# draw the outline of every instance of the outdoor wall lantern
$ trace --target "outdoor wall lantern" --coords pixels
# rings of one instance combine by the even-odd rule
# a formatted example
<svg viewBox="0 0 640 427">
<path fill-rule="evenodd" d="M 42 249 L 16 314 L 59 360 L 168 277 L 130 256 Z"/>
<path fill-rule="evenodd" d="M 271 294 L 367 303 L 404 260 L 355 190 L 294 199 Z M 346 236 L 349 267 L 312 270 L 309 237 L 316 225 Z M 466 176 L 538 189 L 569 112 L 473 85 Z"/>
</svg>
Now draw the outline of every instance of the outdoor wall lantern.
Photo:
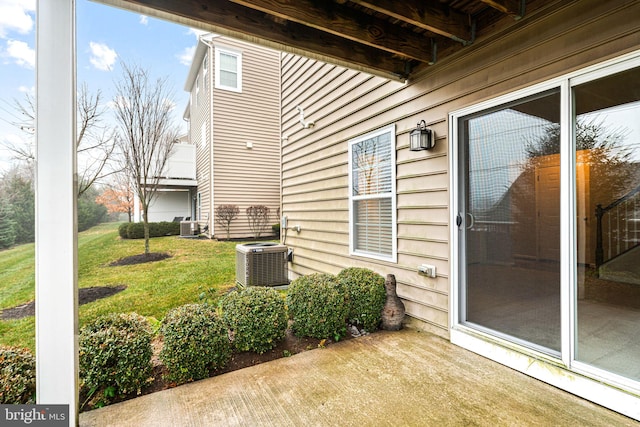
<svg viewBox="0 0 640 427">
<path fill-rule="evenodd" d="M 412 130 L 410 134 L 410 150 L 415 151 L 428 150 L 434 148 L 435 145 L 434 134 L 431 129 L 427 129 L 425 120 L 421 120 L 417 125 L 416 129 Z"/>
</svg>

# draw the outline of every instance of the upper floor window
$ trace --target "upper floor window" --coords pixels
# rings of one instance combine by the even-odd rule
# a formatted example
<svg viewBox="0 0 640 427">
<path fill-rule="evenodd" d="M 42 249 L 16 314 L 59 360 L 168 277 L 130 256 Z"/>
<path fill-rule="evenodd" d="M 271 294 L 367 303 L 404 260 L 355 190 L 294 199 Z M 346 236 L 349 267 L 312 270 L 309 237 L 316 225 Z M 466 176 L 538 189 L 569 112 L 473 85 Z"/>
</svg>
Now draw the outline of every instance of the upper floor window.
<svg viewBox="0 0 640 427">
<path fill-rule="evenodd" d="M 215 87 L 221 89 L 239 92 L 242 92 L 242 54 L 238 52 L 220 48 L 215 48 Z"/>
<path fill-rule="evenodd" d="M 349 169 L 350 179 L 349 183 L 350 213 L 350 254 L 365 256 L 395 262 L 397 258 L 396 227 L 395 164 L 395 126 L 391 125 L 354 139 L 349 142 Z"/>
</svg>

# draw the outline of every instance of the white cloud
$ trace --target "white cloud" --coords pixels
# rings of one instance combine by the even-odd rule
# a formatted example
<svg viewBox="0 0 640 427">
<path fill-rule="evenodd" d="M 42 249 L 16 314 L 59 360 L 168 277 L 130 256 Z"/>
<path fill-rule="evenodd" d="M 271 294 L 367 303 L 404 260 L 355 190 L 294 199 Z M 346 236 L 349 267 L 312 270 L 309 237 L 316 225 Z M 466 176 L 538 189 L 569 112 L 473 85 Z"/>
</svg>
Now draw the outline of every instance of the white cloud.
<svg viewBox="0 0 640 427">
<path fill-rule="evenodd" d="M 35 86 L 28 87 L 26 86 L 19 86 L 18 89 L 18 91 L 22 93 L 26 93 L 31 95 L 35 95 Z"/>
<path fill-rule="evenodd" d="M 6 43 L 6 49 L 2 56 L 8 57 L 17 64 L 26 68 L 31 68 L 31 69 L 35 67 L 35 50 L 29 47 L 29 46 L 26 42 L 17 40 L 8 40 Z"/>
<path fill-rule="evenodd" d="M 181 64 L 188 66 L 190 66 L 194 56 L 195 52 L 196 46 L 192 46 L 186 48 L 180 53 L 175 56 L 179 59 L 179 60 Z"/>
<path fill-rule="evenodd" d="M 106 71 L 110 71 L 118 56 L 116 52 L 105 44 L 93 42 L 90 42 L 89 44 L 91 52 L 90 63 L 95 67 L 100 70 Z"/>
<path fill-rule="evenodd" d="M 198 39 L 201 35 L 209 33 L 208 31 L 201 30 L 193 28 L 189 28 L 187 34 L 192 34 Z"/>
<path fill-rule="evenodd" d="M 147 24 L 148 26 L 148 17 L 145 15 L 140 15 L 140 18 L 139 23 L 146 26 Z"/>
<path fill-rule="evenodd" d="M 9 32 L 15 31 L 21 34 L 28 34 L 34 29 L 34 17 L 31 15 L 35 13 L 35 0 L 0 0 L 0 38 L 6 38 Z"/>
</svg>

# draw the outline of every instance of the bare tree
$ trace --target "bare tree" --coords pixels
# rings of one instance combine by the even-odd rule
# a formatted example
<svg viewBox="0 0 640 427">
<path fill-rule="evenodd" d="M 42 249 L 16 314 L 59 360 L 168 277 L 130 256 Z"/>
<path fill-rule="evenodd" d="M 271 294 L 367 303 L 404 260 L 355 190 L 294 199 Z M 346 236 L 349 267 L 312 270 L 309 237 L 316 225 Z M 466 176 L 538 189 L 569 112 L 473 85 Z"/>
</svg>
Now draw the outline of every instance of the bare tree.
<svg viewBox="0 0 640 427">
<path fill-rule="evenodd" d="M 140 201 L 144 226 L 145 254 L 149 254 L 149 207 L 155 196 L 168 158 L 180 132 L 170 116 L 175 104 L 171 101 L 172 94 L 166 78 L 153 81 L 150 77 L 148 71 L 138 66 L 122 65 L 123 73 L 120 81 L 116 83 L 116 94 L 114 109 L 118 126 L 116 133 L 116 140 L 123 157 L 124 169 L 129 172 L 134 191 Z"/>
<path fill-rule="evenodd" d="M 270 210 L 267 206 L 261 205 L 255 205 L 247 207 L 246 212 L 249 222 L 249 226 L 254 235 L 257 240 L 268 225 Z"/>
<path fill-rule="evenodd" d="M 227 236 L 227 240 L 231 239 L 230 238 L 230 224 L 239 214 L 239 208 L 237 205 L 223 204 L 225 205 L 220 205 L 215 209 L 216 221 L 219 224 L 226 230 Z"/>
<path fill-rule="evenodd" d="M 106 177 L 114 172 L 112 168 L 107 167 L 112 159 L 116 145 L 114 138 L 114 132 L 105 124 L 103 119 L 107 110 L 102 103 L 102 94 L 99 89 L 94 95 L 90 93 L 86 83 L 81 86 L 77 100 L 77 114 L 78 130 L 76 144 L 76 148 L 78 156 L 78 197 L 88 190 L 94 183 Z M 14 107 L 17 113 L 14 117 L 13 125 L 29 135 L 29 141 L 24 144 L 5 143 L 6 148 L 11 151 L 16 159 L 25 161 L 31 166 L 35 158 L 32 135 L 35 131 L 35 98 L 28 93 L 23 101 L 14 100 Z"/>
</svg>

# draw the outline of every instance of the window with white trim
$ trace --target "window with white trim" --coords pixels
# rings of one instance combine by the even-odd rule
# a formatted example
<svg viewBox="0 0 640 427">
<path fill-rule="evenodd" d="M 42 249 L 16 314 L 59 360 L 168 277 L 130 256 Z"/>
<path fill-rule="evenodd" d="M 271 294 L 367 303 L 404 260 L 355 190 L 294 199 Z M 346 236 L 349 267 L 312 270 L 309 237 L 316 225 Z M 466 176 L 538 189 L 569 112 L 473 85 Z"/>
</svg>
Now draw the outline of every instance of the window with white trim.
<svg viewBox="0 0 640 427">
<path fill-rule="evenodd" d="M 242 53 L 235 51 L 215 47 L 215 88 L 238 92 L 242 92 Z"/>
<path fill-rule="evenodd" d="M 349 141 L 349 200 L 350 222 L 350 254 L 396 262 L 397 258 L 396 227 L 396 218 L 395 147 L 395 126 L 391 125 Z"/>
</svg>

